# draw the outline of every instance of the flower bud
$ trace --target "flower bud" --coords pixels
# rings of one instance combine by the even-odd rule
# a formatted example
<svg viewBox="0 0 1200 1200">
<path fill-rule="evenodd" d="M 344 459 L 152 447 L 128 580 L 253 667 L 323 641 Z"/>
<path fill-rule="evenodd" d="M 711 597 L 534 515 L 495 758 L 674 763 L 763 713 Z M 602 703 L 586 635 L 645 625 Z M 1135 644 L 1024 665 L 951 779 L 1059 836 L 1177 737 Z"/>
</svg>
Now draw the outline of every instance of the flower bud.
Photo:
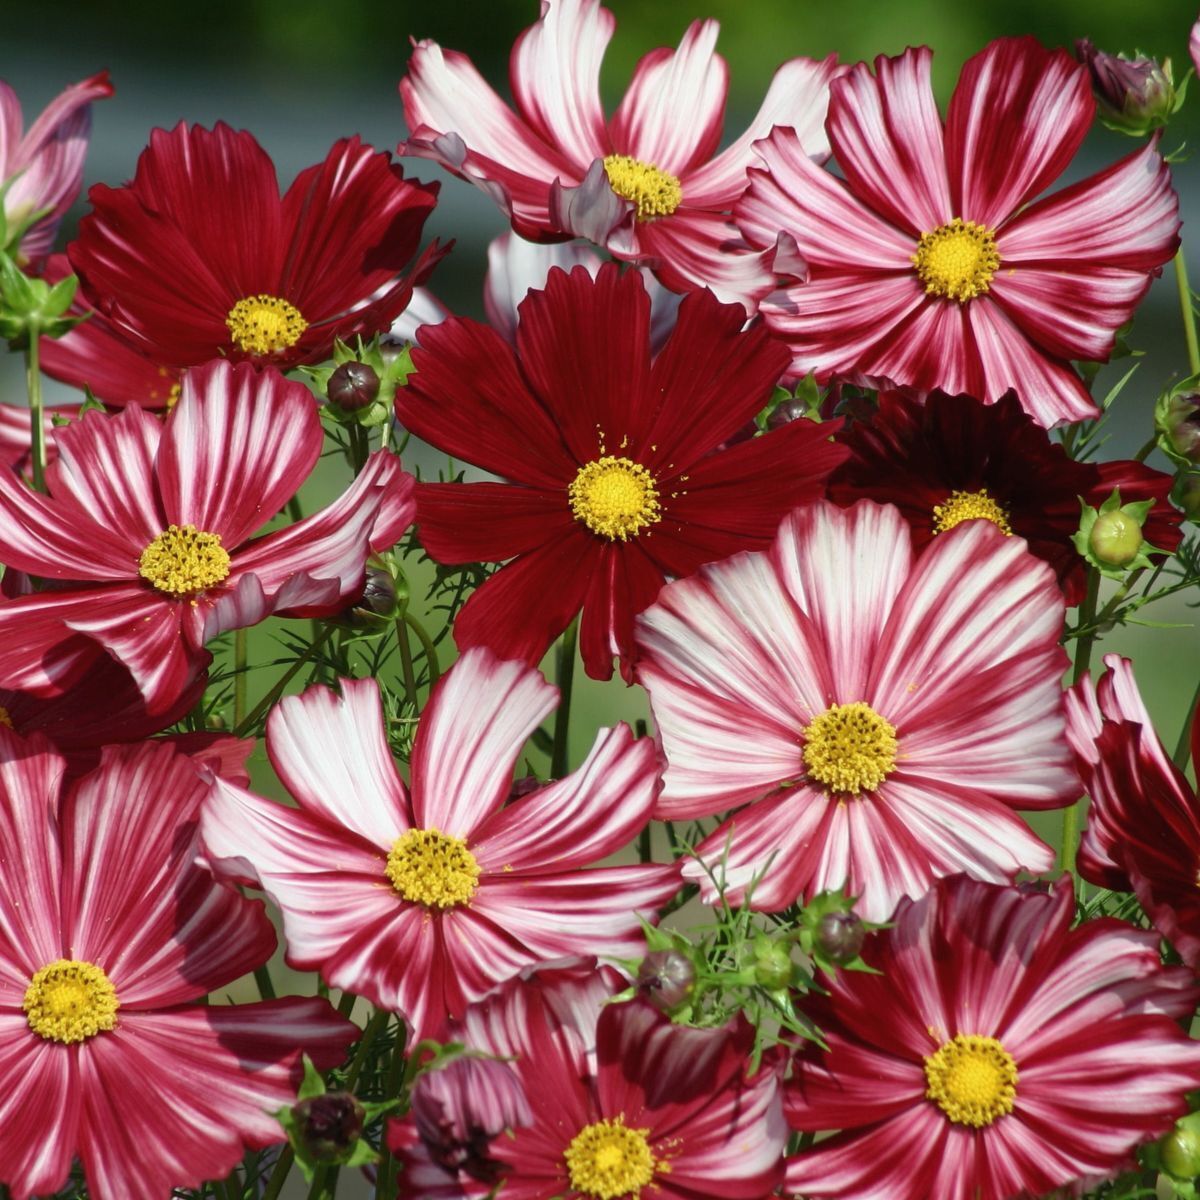
<svg viewBox="0 0 1200 1200">
<path fill-rule="evenodd" d="M 323 1162 L 335 1161 L 352 1148 L 362 1133 L 365 1117 L 363 1105 L 351 1093 L 331 1091 L 297 1101 L 291 1111 L 300 1140 L 315 1160 Z"/>
<path fill-rule="evenodd" d="M 659 950 L 647 954 L 639 968 L 636 981 L 638 992 L 662 1012 L 670 1012 L 684 1004 L 692 994 L 695 983 L 695 971 L 693 963 L 686 955 L 674 950 Z"/>
<path fill-rule="evenodd" d="M 1160 1160 L 1163 1168 L 1173 1177 L 1178 1180 L 1191 1180 L 1200 1175 L 1200 1132 L 1188 1126 L 1178 1124 L 1159 1144 Z"/>
<path fill-rule="evenodd" d="M 760 986 L 769 990 L 776 990 L 786 987 L 793 981 L 793 966 L 789 946 L 779 943 L 767 943 L 756 947 L 754 968 L 755 982 Z"/>
<path fill-rule="evenodd" d="M 1166 442 L 1164 448 L 1178 458 L 1193 463 L 1200 463 L 1200 395 L 1195 392 L 1184 392 L 1166 397 L 1156 408 L 1155 422 L 1158 433 Z"/>
<path fill-rule="evenodd" d="M 1166 123 L 1179 106 L 1175 92 L 1169 58 L 1161 62 L 1142 56 L 1112 55 L 1096 49 L 1088 39 L 1079 39 L 1076 44 L 1077 57 L 1088 69 L 1101 120 L 1110 128 L 1136 136 L 1141 136 Z"/>
<path fill-rule="evenodd" d="M 849 963 L 859 955 L 865 939 L 865 927 L 860 917 L 854 912 L 829 912 L 822 917 L 817 927 L 816 948 L 825 958 L 839 965 Z"/>
<path fill-rule="evenodd" d="M 1193 522 L 1200 523 L 1200 473 L 1187 473 L 1181 475 L 1172 491 L 1171 498 L 1173 503 L 1181 509 L 1187 519 Z"/>
<path fill-rule="evenodd" d="M 368 363 L 352 360 L 343 363 L 334 370 L 327 383 L 326 392 L 329 402 L 344 411 L 355 412 L 368 407 L 378 397 L 380 389 L 380 377 Z"/>
<path fill-rule="evenodd" d="M 807 414 L 806 406 L 800 399 L 789 399 L 781 402 L 772 410 L 766 421 L 766 427 L 769 432 L 782 427 L 796 420 L 804 418 Z"/>
<path fill-rule="evenodd" d="M 1114 567 L 1126 567 L 1136 559 L 1143 543 L 1142 528 L 1136 518 L 1119 509 L 1099 514 L 1088 538 L 1088 546 L 1091 553 L 1098 562 Z"/>
</svg>

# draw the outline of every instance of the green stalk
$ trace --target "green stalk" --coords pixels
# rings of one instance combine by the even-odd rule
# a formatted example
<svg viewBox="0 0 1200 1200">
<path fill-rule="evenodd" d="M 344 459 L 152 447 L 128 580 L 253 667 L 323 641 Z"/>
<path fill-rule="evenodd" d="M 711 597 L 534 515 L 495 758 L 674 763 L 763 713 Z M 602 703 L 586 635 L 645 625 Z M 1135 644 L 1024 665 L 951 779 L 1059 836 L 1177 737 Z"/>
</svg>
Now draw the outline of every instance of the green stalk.
<svg viewBox="0 0 1200 1200">
<path fill-rule="evenodd" d="M 235 729 L 241 727 L 245 719 L 248 678 L 248 631 L 245 627 L 235 631 L 234 648 L 234 706 L 233 721 Z"/>
<path fill-rule="evenodd" d="M 399 650 L 406 697 L 415 709 L 417 698 L 417 691 L 413 666 L 412 654 L 407 623 L 403 618 L 398 618 L 395 623 L 396 636 Z"/>
<path fill-rule="evenodd" d="M 1074 873 L 1075 868 L 1079 828 L 1080 806 L 1078 802 L 1064 810 L 1062 844 L 1060 864 L 1064 872 Z M 1073 682 L 1078 682 L 1089 669 L 1096 632 L 1094 628 L 1076 641 Z M 1081 626 L 1090 625 L 1094 620 L 1098 598 L 1100 575 L 1098 571 L 1090 568 L 1088 574 L 1087 591 L 1079 612 Z"/>
<path fill-rule="evenodd" d="M 1172 761 L 1181 771 L 1185 771 L 1190 755 L 1190 739 L 1189 735 L 1197 705 L 1200 701 L 1200 682 L 1197 687 L 1188 706 L 1178 740 L 1172 756 Z M 1200 775 L 1200 763 L 1195 763 L 1196 771 Z"/>
<path fill-rule="evenodd" d="M 1188 279 L 1182 244 L 1174 259 L 1174 263 L 1177 285 L 1191 374 L 1200 374 L 1200 340 L 1198 342 L 1195 316 Z"/>
<path fill-rule="evenodd" d="M 550 777 L 554 779 L 564 778 L 568 771 L 568 736 L 578 630 L 578 617 L 568 625 L 561 638 L 557 650 L 556 675 L 560 693 L 560 701 L 555 720 Z"/>
<path fill-rule="evenodd" d="M 44 424 L 44 409 L 41 385 L 39 357 L 40 334 L 35 324 L 29 330 L 29 343 L 25 353 L 27 389 L 30 409 L 31 431 L 31 451 L 33 486 L 36 491 L 45 492 L 45 472 L 47 461 Z"/>
<path fill-rule="evenodd" d="M 254 969 L 254 977 L 262 1000 L 271 1000 L 277 996 L 266 964 Z"/>
<path fill-rule="evenodd" d="M 294 1151 L 290 1145 L 286 1145 L 282 1149 L 261 1200 L 277 1200 L 294 1160 Z"/>
<path fill-rule="evenodd" d="M 414 633 L 420 642 L 427 660 L 430 688 L 437 682 L 441 674 L 435 645 L 422 624 L 412 615 L 411 611 L 406 610 L 403 619 L 405 623 Z"/>
<path fill-rule="evenodd" d="M 384 1097 L 389 1100 L 399 1095 L 403 1082 L 406 1064 L 406 1028 L 402 1022 L 398 1028 L 396 1042 L 394 1047 L 385 1088 Z M 384 1137 L 377 1177 L 378 1181 L 377 1195 L 385 1200 L 394 1195 L 395 1183 L 395 1162 Z"/>
<path fill-rule="evenodd" d="M 388 1011 L 378 1010 L 367 1024 L 359 1041 L 358 1047 L 345 1079 L 344 1091 L 353 1092 L 366 1061 L 370 1048 L 376 1037 L 386 1026 L 389 1016 Z"/>
<path fill-rule="evenodd" d="M 332 626 L 325 626 L 317 635 L 301 656 L 292 663 L 282 677 L 245 718 L 235 726 L 234 737 L 244 737 L 252 730 L 262 716 L 279 698 L 286 687 L 302 667 L 309 661 L 328 638 L 332 630 Z"/>
</svg>

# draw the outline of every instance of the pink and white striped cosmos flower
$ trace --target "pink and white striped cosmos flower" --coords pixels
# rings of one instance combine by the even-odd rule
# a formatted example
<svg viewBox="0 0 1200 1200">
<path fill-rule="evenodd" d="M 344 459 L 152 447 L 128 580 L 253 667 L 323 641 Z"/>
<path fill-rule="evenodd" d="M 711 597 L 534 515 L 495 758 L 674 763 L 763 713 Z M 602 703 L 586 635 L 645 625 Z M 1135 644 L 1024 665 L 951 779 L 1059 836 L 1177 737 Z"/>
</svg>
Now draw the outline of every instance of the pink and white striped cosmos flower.
<svg viewBox="0 0 1200 1200">
<path fill-rule="evenodd" d="M 943 127 L 930 86 L 931 51 L 923 47 L 876 61 L 876 76 L 860 63 L 832 84 L 827 131 L 845 182 L 810 162 L 806 145 L 785 129 L 756 146 L 767 169 L 750 170 L 751 185 L 734 216 L 753 245 L 773 246 L 781 229 L 791 236 L 809 269 L 807 279 L 763 300 L 763 319 L 792 347 L 794 373 L 858 377 L 994 401 L 1011 387 L 1031 415 L 1045 426 L 1097 415 L 1096 407 L 1069 359 L 1107 360 L 1116 335 L 1178 245 L 1178 201 L 1155 140 L 1106 170 L 1031 204 L 1067 167 L 1092 124 L 1095 109 L 1087 69 L 1060 50 L 1048 51 L 1030 37 L 996 40 L 965 64 Z"/>
<path fill-rule="evenodd" d="M 1058 643 L 1065 608 L 1051 569 L 987 520 L 967 521 L 939 536 L 918 556 L 899 510 L 865 501 L 843 510 L 825 502 L 796 510 L 784 520 L 769 552 L 742 553 L 668 585 L 639 619 L 640 678 L 646 687 L 668 765 L 655 816 L 676 821 L 741 809 L 701 843 L 683 871 L 712 902 L 722 876 L 727 899 L 770 911 L 846 884 L 867 920 L 886 920 L 902 895 L 918 895 L 940 876 L 962 871 L 985 880 L 1010 881 L 1019 870 L 1047 871 L 1055 858 L 1012 809 L 1062 807 L 1081 793 L 1064 737 L 1060 680 L 1067 658 Z"/>
<path fill-rule="evenodd" d="M 36 212 L 49 210 L 25 229 L 17 247 L 0 245 L 0 249 L 15 250 L 19 264 L 37 264 L 50 253 L 59 225 L 80 190 L 91 125 L 91 102 L 114 94 L 107 70 L 67 87 L 52 101 L 24 133 L 20 99 L 8 84 L 0 80 L 0 185 L 3 189 L 3 213 L 10 236 Z"/>
<path fill-rule="evenodd" d="M 301 1054 L 308 1054 L 321 1070 L 339 1064 L 359 1031 L 321 999 L 296 997 L 243 1005 L 197 1003 L 267 961 L 277 940 L 261 903 L 246 899 L 196 864 L 198 811 L 207 791 L 190 759 L 162 743 L 108 748 L 97 770 L 64 784 L 65 763 L 38 734 L 24 740 L 0 727 L 0 1012 L 0 1178 L 16 1200 L 54 1193 L 66 1185 L 73 1160 L 81 1160 L 90 1195 L 99 1200 L 153 1200 L 228 1174 L 245 1150 L 284 1141 L 284 1132 L 270 1112 L 292 1102 L 302 1074 Z"/>
<path fill-rule="evenodd" d="M 746 169 L 753 161 L 752 143 L 780 124 L 793 129 L 804 153 L 823 161 L 829 150 L 822 128 L 831 80 L 841 71 L 833 60 L 792 59 L 777 70 L 760 110 L 745 133 L 718 155 L 729 75 L 726 64 L 714 51 L 718 28 L 714 20 L 692 22 L 675 52 L 662 47 L 642 57 L 629 89 L 612 120 L 606 120 L 599 96 L 599 71 L 616 19 L 596 0 L 542 0 L 542 17 L 516 40 L 509 64 L 517 113 L 511 111 L 465 56 L 426 40 L 417 42 L 400 90 L 410 134 L 399 153 L 431 159 L 482 189 L 503 209 L 518 234 L 536 242 L 582 236 L 608 249 L 617 258 L 651 265 L 667 288 L 681 292 L 707 286 L 724 302 L 741 302 L 750 313 L 774 284 L 775 238 L 765 251 L 750 250 L 728 215 L 747 184 Z"/>
<path fill-rule="evenodd" d="M 215 868 L 265 891 L 281 909 L 289 964 L 320 971 L 330 985 L 353 991 L 407 1018 L 417 1038 L 439 1034 L 447 1020 L 530 963 L 583 952 L 636 957 L 644 946 L 639 917 L 651 918 L 679 887 L 675 866 L 640 865 L 579 870 L 625 846 L 647 822 L 657 786 L 656 752 L 650 739 L 635 740 L 627 725 L 601 730 L 588 758 L 575 773 L 507 805 L 516 759 L 529 735 L 554 708 L 558 693 L 537 671 L 478 649 L 467 652 L 434 690 L 421 719 L 412 751 L 410 788 L 406 788 L 391 758 L 377 684 L 372 680 L 343 680 L 341 697 L 322 686 L 279 702 L 267 722 L 267 749 L 277 774 L 299 804 L 294 810 L 218 780 L 204 812 L 202 833 Z"/>
<path fill-rule="evenodd" d="M 785 1112 L 793 1129 L 843 1131 L 789 1161 L 785 1192 L 819 1200 L 998 1200 L 1046 1194 L 1083 1177 L 1109 1177 L 1129 1164 L 1134 1147 L 1165 1132 L 1187 1109 L 1184 1093 L 1200 1085 L 1200 1048 L 1177 1023 L 1189 1020 L 1199 998 L 1195 980 L 1185 968 L 1161 966 L 1156 936 L 1104 917 L 1071 929 L 1076 907 L 1069 875 L 1049 895 L 998 887 L 960 877 L 939 882 L 917 902 L 901 902 L 892 927 L 869 938 L 863 958 L 880 973 L 841 972 L 827 982 L 829 997 L 811 997 L 811 1013 L 828 1046 L 799 1056 L 785 1091 Z"/>
<path fill-rule="evenodd" d="M 378 451 L 346 492 L 321 512 L 263 537 L 251 538 L 293 497 L 315 466 L 324 441 L 321 422 L 310 390 L 273 370 L 218 361 L 188 371 L 178 404 L 163 423 L 134 404 L 113 417 L 91 412 L 56 434 L 58 456 L 47 472 L 48 496 L 33 493 L 14 472 L 0 472 L 0 562 L 46 581 L 46 590 L 0 602 L 0 677 L 8 687 L 42 696 L 62 695 L 106 652 L 130 670 L 153 716 L 169 708 L 211 659 L 203 645 L 221 632 L 258 623 L 273 613 L 328 616 L 346 605 L 362 587 L 367 554 L 393 545 L 413 519 L 412 481 L 393 454 Z"/>
</svg>

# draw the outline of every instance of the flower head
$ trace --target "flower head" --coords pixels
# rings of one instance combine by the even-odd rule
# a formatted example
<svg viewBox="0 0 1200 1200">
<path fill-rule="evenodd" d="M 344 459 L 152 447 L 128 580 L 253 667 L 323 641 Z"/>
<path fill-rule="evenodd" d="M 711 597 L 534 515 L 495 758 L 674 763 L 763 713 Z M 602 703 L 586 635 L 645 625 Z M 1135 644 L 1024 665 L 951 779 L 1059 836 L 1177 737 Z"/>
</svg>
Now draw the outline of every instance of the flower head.
<svg viewBox="0 0 1200 1200">
<path fill-rule="evenodd" d="M 421 282 L 447 250 L 431 245 L 406 275 L 399 274 L 416 252 L 423 224 L 435 202 L 437 187 L 405 180 L 399 167 L 355 137 L 335 143 L 324 162 L 304 170 L 281 199 L 273 164 L 253 137 L 220 123 L 212 130 L 181 123 L 170 131 L 154 130 L 132 182 L 114 190 L 98 184 L 88 194 L 93 207 L 68 251 L 87 302 L 99 310 L 127 341 L 158 366 L 178 369 L 221 357 L 284 367 L 328 358 L 334 342 L 385 330 L 408 303 L 414 285 Z M 189 280 L 185 291 L 175 285 L 178 277 Z"/>
<path fill-rule="evenodd" d="M 996 40 L 965 64 L 944 125 L 935 108 L 930 82 L 931 53 L 923 48 L 876 60 L 876 76 L 860 63 L 832 84 L 827 130 L 844 181 L 814 165 L 792 131 L 778 129 L 757 147 L 766 169 L 751 170 L 751 184 L 734 215 L 751 244 L 773 245 L 782 228 L 808 266 L 807 278 L 763 302 L 763 318 L 792 348 L 794 373 L 871 379 L 901 386 L 973 395 L 990 404 L 1012 388 L 1027 411 L 1045 426 L 1097 415 L 1096 407 L 1069 359 L 1105 361 L 1116 335 L 1178 244 L 1178 201 L 1154 141 L 1108 169 L 1042 200 L 1034 199 L 1064 171 L 1091 125 L 1094 108 L 1085 67 L 1027 37 Z"/>
<path fill-rule="evenodd" d="M 635 954 L 642 943 L 639 915 L 648 917 L 678 889 L 675 867 L 648 865 L 580 870 L 626 845 L 647 820 L 658 778 L 653 745 L 624 726 L 600 731 L 592 752 L 577 772 L 506 806 L 515 761 L 526 739 L 553 707 L 557 692 L 535 671 L 475 649 L 465 654 L 432 694 L 415 737 L 410 788 L 404 786 L 389 754 L 378 691 L 373 681 L 343 680 L 341 698 L 322 686 L 279 702 L 268 721 L 268 751 L 280 777 L 299 804 L 294 810 L 218 781 L 204 817 L 204 839 L 216 868 L 261 887 L 281 908 L 289 962 L 406 1016 L 417 1038 L 438 1034 L 448 1019 L 529 963 L 575 953 Z"/>
<path fill-rule="evenodd" d="M 792 59 L 780 68 L 753 123 L 734 143 L 717 155 L 728 83 L 726 62 L 714 53 L 717 22 L 693 21 L 676 51 L 657 49 L 644 56 L 614 117 L 606 119 L 599 99 L 599 71 L 616 19 L 595 0 L 543 0 L 541 18 L 516 40 L 509 67 L 517 113 L 508 108 L 465 56 L 428 41 L 417 42 L 401 90 L 410 135 L 400 152 L 432 159 L 487 192 L 501 206 L 520 236 L 538 241 L 587 237 L 623 260 L 648 262 L 666 286 L 678 291 L 708 286 L 724 301 L 741 302 L 749 312 L 773 285 L 774 240 L 767 253 L 750 252 L 728 216 L 745 187 L 752 142 L 780 124 L 795 129 L 806 153 L 823 160 L 829 149 L 821 129 L 831 80 L 840 72 L 833 60 Z"/>
<path fill-rule="evenodd" d="M 1178 1027 L 1177 1018 L 1190 1018 L 1198 993 L 1189 971 L 1161 967 L 1154 936 L 1105 918 L 1071 929 L 1075 906 L 1070 878 L 1065 878 L 1047 895 L 957 877 L 939 881 L 921 899 L 901 901 L 890 928 L 872 936 L 863 956 L 879 974 L 840 972 L 828 982 L 828 1001 L 812 1001 L 811 1012 L 827 1043 L 798 1057 L 785 1096 L 786 1117 L 795 1130 L 843 1130 L 789 1161 L 786 1189 L 817 1199 L 866 1200 L 884 1195 L 900 1200 L 998 1200 L 1045 1193 L 1086 1176 L 1109 1176 L 1125 1165 L 1135 1146 L 1167 1130 L 1185 1107 L 1184 1092 L 1200 1083 L 1200 1048 Z"/>
<path fill-rule="evenodd" d="M 668 586 L 639 620 L 639 678 L 647 688 L 667 764 L 656 816 L 683 820 L 742 808 L 701 843 L 682 871 L 713 901 L 722 885 L 727 900 L 773 911 L 845 884 L 866 921 L 886 921 L 900 896 L 920 894 L 937 877 L 961 871 L 989 880 L 1011 880 L 1019 869 L 1047 870 L 1054 857 L 1012 809 L 1058 807 L 1077 799 L 1080 788 L 1062 737 L 1062 598 L 1047 567 L 989 521 L 964 522 L 915 555 L 908 529 L 897 509 L 861 501 L 846 511 L 821 502 L 786 517 L 769 553 L 742 554 Z"/>
<path fill-rule="evenodd" d="M 62 218 L 79 193 L 91 126 L 91 102 L 114 94 L 107 70 L 64 89 L 23 133 L 21 104 L 10 85 L 0 80 L 0 183 L 8 240 L 21 230 L 15 251 L 19 264 L 39 264 L 49 253 Z M 0 250 L 14 250 L 12 244 L 0 246 Z"/>
<path fill-rule="evenodd" d="M 512 482 L 421 484 L 417 491 L 419 535 L 430 555 L 442 562 L 512 561 L 475 592 L 456 618 L 455 636 L 460 647 L 486 644 L 499 655 L 535 662 L 581 609 L 580 644 L 585 667 L 592 677 L 608 678 L 616 654 L 628 678 L 633 657 L 633 617 L 653 601 L 666 577 L 690 575 L 699 565 L 747 548 L 764 547 L 788 508 L 820 494 L 829 472 L 846 454 L 829 440 L 839 424 L 803 421 L 729 448 L 718 449 L 763 406 L 787 356 L 761 328 L 743 331 L 744 313 L 700 291 L 683 299 L 674 329 L 660 353 L 651 356 L 650 302 L 639 278 L 608 263 L 594 280 L 583 268 L 550 272 L 544 292 L 531 292 L 522 305 L 515 352 L 494 330 L 460 318 L 426 330 L 412 356 L 416 370 L 396 400 L 399 419 L 425 441 Z"/>
</svg>

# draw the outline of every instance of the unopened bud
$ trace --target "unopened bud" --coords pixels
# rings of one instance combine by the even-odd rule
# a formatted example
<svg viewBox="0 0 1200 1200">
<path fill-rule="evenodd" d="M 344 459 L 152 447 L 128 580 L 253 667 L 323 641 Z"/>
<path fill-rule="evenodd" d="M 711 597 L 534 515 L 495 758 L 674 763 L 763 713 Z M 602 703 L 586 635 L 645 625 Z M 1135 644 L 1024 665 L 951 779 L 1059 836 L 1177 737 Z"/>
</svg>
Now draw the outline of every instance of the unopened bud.
<svg viewBox="0 0 1200 1200">
<path fill-rule="evenodd" d="M 1179 458 L 1194 463 L 1200 463 L 1200 395 L 1194 392 L 1171 395 L 1160 402 L 1156 410 L 1155 423 L 1160 436 L 1166 439 L 1166 448 Z"/>
<path fill-rule="evenodd" d="M 1099 514 L 1088 538 L 1088 546 L 1095 559 L 1108 566 L 1123 567 L 1130 565 L 1137 557 L 1143 543 L 1142 529 L 1135 517 L 1118 509 Z"/>
<path fill-rule="evenodd" d="M 1193 522 L 1200 523 L 1200 473 L 1187 473 L 1179 477 L 1171 495 L 1172 502 L 1181 509 L 1187 519 Z"/>
<path fill-rule="evenodd" d="M 336 368 L 331 375 L 327 384 L 326 393 L 330 403 L 347 412 L 355 412 L 370 406 L 380 394 L 380 378 L 376 371 L 366 363 L 358 361 L 346 361 Z"/>
<path fill-rule="evenodd" d="M 691 996 L 695 982 L 695 968 L 689 957 L 675 950 L 660 950 L 649 953 L 643 960 L 638 971 L 636 982 L 639 993 L 661 1011 L 669 1012 L 680 1007 Z"/>
<path fill-rule="evenodd" d="M 301 1140 L 314 1159 L 324 1162 L 335 1161 L 351 1149 L 362 1133 L 366 1111 L 353 1094 L 339 1091 L 332 1091 L 297 1101 L 291 1111 Z"/>
<path fill-rule="evenodd" d="M 793 981 L 793 966 L 789 947 L 780 943 L 769 943 L 757 947 L 754 967 L 755 981 L 759 986 L 769 990 L 776 990 L 786 987 Z"/>
<path fill-rule="evenodd" d="M 1166 123 L 1178 107 L 1169 60 L 1158 61 L 1142 56 L 1113 55 L 1096 49 L 1088 39 L 1079 39 L 1076 44 L 1077 57 L 1088 69 L 1101 120 L 1111 128 L 1139 137 Z"/>
<path fill-rule="evenodd" d="M 1160 1159 L 1163 1167 L 1173 1178 L 1183 1181 L 1191 1180 L 1200 1175 L 1200 1132 L 1187 1126 L 1177 1125 L 1159 1144 Z"/>
<path fill-rule="evenodd" d="M 860 917 L 852 912 L 829 912 L 822 917 L 817 928 L 816 944 L 819 951 L 825 958 L 839 965 L 849 963 L 860 954 L 865 938 L 865 927 Z"/>
<path fill-rule="evenodd" d="M 803 418 L 807 415 L 805 403 L 798 399 L 789 399 L 781 402 L 772 410 L 766 421 L 767 430 L 772 431 Z"/>
</svg>

